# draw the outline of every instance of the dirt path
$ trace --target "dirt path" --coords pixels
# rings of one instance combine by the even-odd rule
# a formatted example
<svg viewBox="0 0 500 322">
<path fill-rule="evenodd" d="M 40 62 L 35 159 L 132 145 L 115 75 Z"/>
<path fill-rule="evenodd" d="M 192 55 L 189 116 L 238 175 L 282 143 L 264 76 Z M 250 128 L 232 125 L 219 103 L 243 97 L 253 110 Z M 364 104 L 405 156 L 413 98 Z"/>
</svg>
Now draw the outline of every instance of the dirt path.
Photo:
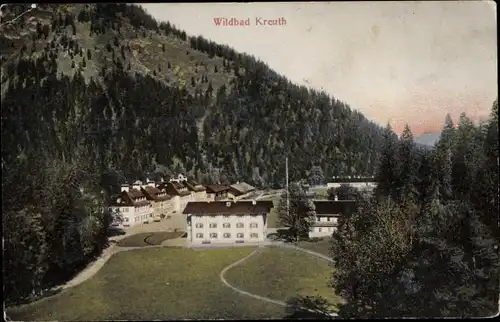
<svg viewBox="0 0 500 322">
<path fill-rule="evenodd" d="M 281 301 L 262 296 L 245 291 L 231 284 L 226 280 L 224 276 L 227 271 L 234 267 L 239 265 L 254 255 L 261 250 L 264 246 L 261 246 L 245 257 L 225 267 L 220 273 L 220 279 L 223 284 L 230 288 L 237 293 L 270 303 L 271 303 L 285 307 L 290 306 L 285 302 Z M 288 245 L 280 242 L 276 242 L 266 247 L 277 247 L 288 248 L 307 253 L 309 254 L 330 262 L 334 262 L 332 259 L 322 254 L 292 245 Z M 313 310 L 306 308 L 300 308 L 313 313 L 318 313 Z M 336 317 L 339 315 L 336 313 L 331 313 L 330 316 L 332 317 Z"/>
</svg>

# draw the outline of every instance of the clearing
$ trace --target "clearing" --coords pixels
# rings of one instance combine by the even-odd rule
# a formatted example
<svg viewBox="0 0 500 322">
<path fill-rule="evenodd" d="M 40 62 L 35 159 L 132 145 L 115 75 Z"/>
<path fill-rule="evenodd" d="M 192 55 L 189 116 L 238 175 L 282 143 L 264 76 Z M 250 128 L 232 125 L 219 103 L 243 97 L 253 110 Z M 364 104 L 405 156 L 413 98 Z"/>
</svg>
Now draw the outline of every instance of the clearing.
<svg viewBox="0 0 500 322">
<path fill-rule="evenodd" d="M 249 319 L 280 318 L 285 315 L 285 308 L 236 293 L 221 283 L 219 273 L 224 267 L 250 254 L 255 248 L 208 249 L 203 251 L 180 248 L 148 248 L 115 254 L 96 275 L 80 285 L 67 289 L 56 295 L 27 305 L 9 309 L 8 316 L 13 320 L 75 320 L 94 321 L 117 320 L 165 320 L 188 319 Z"/>
<path fill-rule="evenodd" d="M 258 295 L 282 301 L 286 301 L 299 296 L 314 296 L 326 298 L 332 305 L 339 303 L 339 297 L 334 294 L 332 289 L 329 284 L 332 269 L 326 261 L 308 254 L 291 249 L 275 248 L 264 248 L 246 261 L 239 265 L 227 271 L 225 278 L 230 284 L 243 290 Z"/>
</svg>

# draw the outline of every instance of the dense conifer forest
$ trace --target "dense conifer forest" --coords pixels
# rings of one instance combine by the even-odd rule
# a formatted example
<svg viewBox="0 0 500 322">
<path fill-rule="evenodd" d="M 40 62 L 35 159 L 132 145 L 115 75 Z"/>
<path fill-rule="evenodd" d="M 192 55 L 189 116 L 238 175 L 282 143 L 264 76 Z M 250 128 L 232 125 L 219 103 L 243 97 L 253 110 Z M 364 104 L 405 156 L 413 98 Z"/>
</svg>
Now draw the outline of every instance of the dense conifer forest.
<svg viewBox="0 0 500 322">
<path fill-rule="evenodd" d="M 55 282 L 66 279 L 97 255 L 107 243 L 106 230 L 109 219 L 101 211 L 121 183 L 150 178 L 168 177 L 181 172 L 204 183 L 246 181 L 258 187 L 281 187 L 284 182 L 284 155 L 290 158 L 290 178 L 298 179 L 310 176 L 312 171 L 324 177 L 335 175 L 370 174 L 374 172 L 382 129 L 342 102 L 322 92 L 295 85 L 254 57 L 217 44 L 200 36 L 190 36 L 167 22 L 157 22 L 139 6 L 120 4 L 43 4 L 14 22 L 1 26 L 2 98 L 2 212 L 5 236 L 5 293 L 8 303 L 35 298 Z M 29 5 L 20 4 L 6 7 L 2 22 L 26 12 Z"/>
</svg>

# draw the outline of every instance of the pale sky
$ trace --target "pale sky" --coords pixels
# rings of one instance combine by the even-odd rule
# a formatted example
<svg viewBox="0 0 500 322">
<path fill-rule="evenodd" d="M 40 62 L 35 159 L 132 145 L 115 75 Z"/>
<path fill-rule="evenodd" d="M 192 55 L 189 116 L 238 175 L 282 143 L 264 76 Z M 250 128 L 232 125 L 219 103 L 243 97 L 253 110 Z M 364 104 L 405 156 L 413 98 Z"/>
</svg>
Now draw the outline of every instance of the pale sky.
<svg viewBox="0 0 500 322">
<path fill-rule="evenodd" d="M 238 51 L 252 55 L 267 63 L 269 67 L 297 84 L 323 90 L 363 113 L 367 118 L 383 125 L 389 121 L 398 133 L 407 122 L 415 135 L 440 129 L 448 112 L 456 122 L 463 111 L 473 119 L 486 118 L 497 95 L 496 3 L 483 1 L 401 2 L 377 2 L 287 3 L 205 3 L 142 4 L 145 9 L 159 21 L 168 21 L 189 35 L 200 35 L 221 44 L 226 44 Z M 218 17 L 250 19 L 250 26 L 216 26 L 213 20 Z M 265 19 L 285 18 L 286 25 L 264 26 L 255 24 L 258 17 Z"/>
</svg>

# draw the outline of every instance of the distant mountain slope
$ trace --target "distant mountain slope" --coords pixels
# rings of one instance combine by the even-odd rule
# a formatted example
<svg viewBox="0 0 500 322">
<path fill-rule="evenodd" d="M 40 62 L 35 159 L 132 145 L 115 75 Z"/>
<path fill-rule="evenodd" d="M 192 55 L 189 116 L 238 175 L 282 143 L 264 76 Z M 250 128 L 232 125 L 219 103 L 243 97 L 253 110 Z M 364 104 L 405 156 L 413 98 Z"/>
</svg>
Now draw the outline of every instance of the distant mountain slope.
<svg viewBox="0 0 500 322">
<path fill-rule="evenodd" d="M 38 9 L 2 29 L 0 37 L 2 69 L 2 162 L 17 171 L 19 156 L 42 163 L 55 160 L 85 164 L 103 176 L 109 173 L 117 173 L 121 180 L 135 180 L 162 168 L 166 176 L 179 172 L 194 176 L 201 181 L 245 181 L 255 186 L 282 185 L 284 176 L 284 157 L 289 156 L 291 180 L 307 177 L 313 166 L 319 165 L 326 176 L 373 173 L 381 138 L 382 129 L 345 104 L 323 93 L 295 85 L 253 57 L 199 37 L 191 37 L 168 23 L 158 23 L 139 6 L 121 4 L 40 4 Z M 21 13 L 27 5 L 10 6 L 4 18 Z"/>
<path fill-rule="evenodd" d="M 436 144 L 440 137 L 440 132 L 427 132 L 419 136 L 414 137 L 414 141 L 418 144 L 432 147 Z"/>
</svg>

